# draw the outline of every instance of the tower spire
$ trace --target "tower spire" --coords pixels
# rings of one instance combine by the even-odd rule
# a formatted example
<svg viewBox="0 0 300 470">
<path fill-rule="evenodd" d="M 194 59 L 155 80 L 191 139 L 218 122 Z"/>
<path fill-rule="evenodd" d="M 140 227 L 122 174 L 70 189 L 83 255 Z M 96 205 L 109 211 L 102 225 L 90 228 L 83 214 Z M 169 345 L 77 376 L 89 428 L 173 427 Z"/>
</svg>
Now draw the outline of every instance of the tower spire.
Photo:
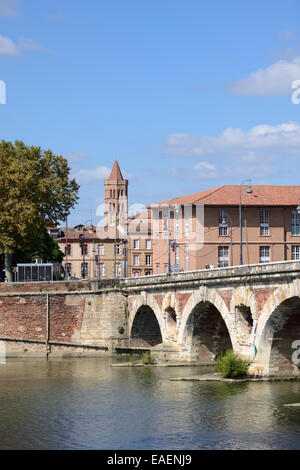
<svg viewBox="0 0 300 470">
<path fill-rule="evenodd" d="M 123 177 L 117 160 L 115 160 L 114 164 L 111 171 L 109 178 L 109 180 L 115 179 L 116 180 L 123 180 Z"/>
</svg>

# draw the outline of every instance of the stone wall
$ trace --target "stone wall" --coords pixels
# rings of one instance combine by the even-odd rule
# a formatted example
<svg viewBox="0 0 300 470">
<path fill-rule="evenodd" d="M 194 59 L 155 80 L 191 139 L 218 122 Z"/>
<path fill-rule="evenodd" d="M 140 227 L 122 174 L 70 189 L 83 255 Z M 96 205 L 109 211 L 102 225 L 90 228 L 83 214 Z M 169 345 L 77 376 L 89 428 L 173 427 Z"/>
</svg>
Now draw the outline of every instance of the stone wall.
<svg viewBox="0 0 300 470">
<path fill-rule="evenodd" d="M 5 283 L 1 285 L 0 296 L 0 339 L 7 342 L 7 353 L 13 355 L 34 355 L 39 356 L 47 353 L 68 354 L 89 354 L 95 352 L 111 351 L 114 345 L 113 341 L 123 344 L 124 338 L 128 337 L 127 316 L 127 304 L 126 297 L 117 290 L 113 288 L 96 291 L 85 290 L 88 284 L 81 283 L 82 290 L 77 291 L 72 288 L 66 291 L 66 283 L 26 283 L 26 292 L 23 285 Z M 7 290 L 5 294 L 3 291 L 5 286 Z"/>
</svg>

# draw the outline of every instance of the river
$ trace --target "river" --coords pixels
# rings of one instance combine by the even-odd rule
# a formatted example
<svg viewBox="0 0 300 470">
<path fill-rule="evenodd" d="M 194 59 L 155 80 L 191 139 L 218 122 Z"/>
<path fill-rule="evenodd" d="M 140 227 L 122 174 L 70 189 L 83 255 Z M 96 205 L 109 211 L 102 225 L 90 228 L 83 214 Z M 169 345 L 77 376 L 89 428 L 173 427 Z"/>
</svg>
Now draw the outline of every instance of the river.
<svg viewBox="0 0 300 470">
<path fill-rule="evenodd" d="M 201 367 L 145 368 L 117 368 L 110 365 L 117 359 L 97 358 L 72 358 L 66 359 L 11 359 L 0 365 L 0 449 L 7 449 L 167 449 L 300 449 L 300 408 L 283 407 L 287 403 L 299 402 L 300 382 L 245 382 L 237 383 L 170 381 L 171 378 L 205 373 L 212 369 Z"/>
</svg>

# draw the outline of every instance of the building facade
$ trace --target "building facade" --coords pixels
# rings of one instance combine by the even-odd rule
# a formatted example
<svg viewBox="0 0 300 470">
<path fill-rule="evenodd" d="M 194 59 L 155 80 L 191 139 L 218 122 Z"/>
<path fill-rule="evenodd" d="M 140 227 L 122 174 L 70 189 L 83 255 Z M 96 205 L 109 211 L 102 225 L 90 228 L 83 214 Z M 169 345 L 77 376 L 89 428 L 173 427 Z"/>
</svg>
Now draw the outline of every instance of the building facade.
<svg viewBox="0 0 300 470">
<path fill-rule="evenodd" d="M 206 191 L 152 205 L 151 209 L 153 246 L 153 268 L 154 274 L 164 273 L 169 271 L 184 271 L 202 269 L 209 267 L 224 267 L 234 265 L 264 263 L 273 261 L 294 260 L 300 259 L 300 216 L 297 209 L 300 202 L 300 186 L 253 186 L 249 188 L 238 186 L 221 186 Z"/>
<path fill-rule="evenodd" d="M 63 263 L 66 271 L 69 277 L 79 279 L 87 279 L 123 277 L 128 276 L 127 250 L 127 236 L 126 229 L 128 205 L 128 180 L 124 179 L 117 161 L 115 161 L 110 174 L 109 179 L 104 181 L 104 195 L 105 203 L 104 218 L 101 224 L 97 227 L 92 225 L 86 226 L 82 224 L 69 228 L 65 227 L 61 229 L 62 234 L 59 240 L 58 238 L 59 245 L 65 256 Z"/>
</svg>

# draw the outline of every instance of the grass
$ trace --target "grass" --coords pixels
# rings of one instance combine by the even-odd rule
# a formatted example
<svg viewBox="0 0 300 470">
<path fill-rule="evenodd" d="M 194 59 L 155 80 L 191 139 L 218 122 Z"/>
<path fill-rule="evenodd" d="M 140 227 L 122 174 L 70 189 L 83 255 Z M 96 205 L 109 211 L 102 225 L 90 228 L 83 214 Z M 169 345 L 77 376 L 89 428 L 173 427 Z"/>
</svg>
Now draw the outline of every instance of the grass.
<svg viewBox="0 0 300 470">
<path fill-rule="evenodd" d="M 144 352 L 141 358 L 141 360 L 144 365 L 153 364 L 155 361 L 154 357 L 151 355 L 150 351 L 145 351 L 147 352 Z"/>
</svg>

